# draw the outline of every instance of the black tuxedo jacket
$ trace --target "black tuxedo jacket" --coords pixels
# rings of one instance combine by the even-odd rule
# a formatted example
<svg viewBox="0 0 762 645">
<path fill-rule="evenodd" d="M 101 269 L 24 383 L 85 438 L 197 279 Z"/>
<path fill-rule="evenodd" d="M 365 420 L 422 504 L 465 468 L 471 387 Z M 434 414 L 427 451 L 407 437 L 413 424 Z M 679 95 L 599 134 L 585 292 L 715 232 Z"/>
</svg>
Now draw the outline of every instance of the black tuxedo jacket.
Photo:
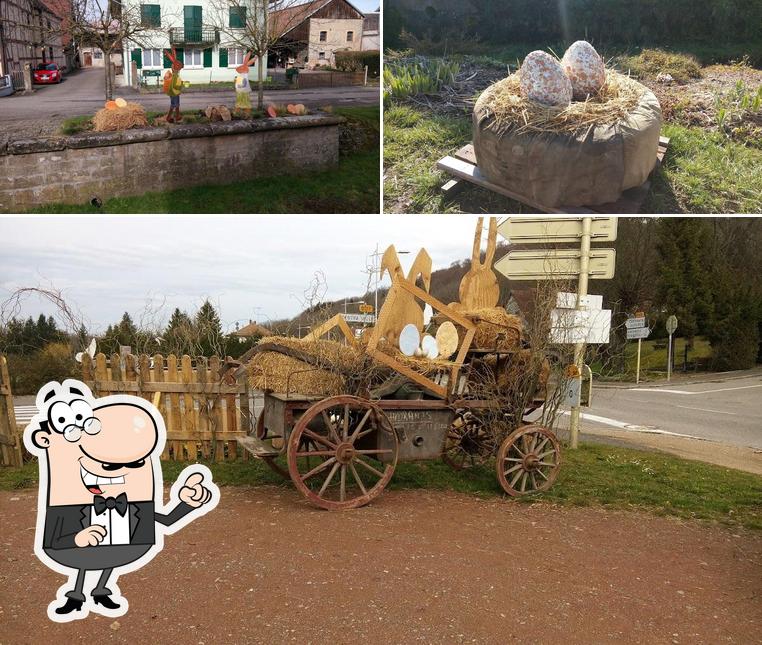
<svg viewBox="0 0 762 645">
<path fill-rule="evenodd" d="M 90 525 L 92 505 L 68 505 L 64 506 L 47 506 L 43 542 L 43 549 L 63 549 L 76 547 L 74 540 L 75 535 Z M 153 545 L 155 541 L 155 522 L 170 526 L 192 511 L 193 507 L 181 501 L 169 514 L 156 513 L 154 502 L 150 502 L 128 502 L 128 511 L 130 518 L 130 544 L 143 545 Z"/>
</svg>

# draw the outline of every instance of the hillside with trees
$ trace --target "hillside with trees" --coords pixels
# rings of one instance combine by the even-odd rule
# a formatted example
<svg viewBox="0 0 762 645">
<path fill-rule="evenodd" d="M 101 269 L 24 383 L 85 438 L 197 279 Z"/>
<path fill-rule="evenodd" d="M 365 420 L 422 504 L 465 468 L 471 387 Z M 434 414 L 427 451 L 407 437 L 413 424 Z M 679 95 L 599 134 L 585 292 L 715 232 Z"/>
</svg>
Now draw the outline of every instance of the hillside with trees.
<svg viewBox="0 0 762 645">
<path fill-rule="evenodd" d="M 609 345 L 590 349 L 591 358 L 607 366 L 605 376 L 615 376 L 625 372 L 625 319 L 637 311 L 645 311 L 654 340 L 666 337 L 665 320 L 674 313 L 680 321 L 677 336 L 686 339 L 684 356 L 675 357 L 677 368 L 724 370 L 745 369 L 762 362 L 762 218 L 619 218 L 616 271 L 613 281 L 590 281 L 590 292 L 603 295 L 605 306 L 613 310 L 612 333 Z M 80 324 L 74 332 L 61 329 L 55 317 L 41 315 L 25 319 L 11 318 L 0 327 L 0 351 L 9 357 L 14 393 L 33 393 L 46 381 L 80 374 L 73 355 L 87 348 L 92 334 L 97 338 L 97 351 L 111 354 L 128 345 L 133 353 L 240 357 L 260 339 L 255 336 L 244 340 L 224 332 L 219 313 L 208 299 L 192 314 L 176 308 L 166 324 L 136 323 L 131 312 L 125 312 L 120 320 L 109 325 L 103 334 L 93 334 Z M 264 326 L 277 334 L 300 336 L 337 313 L 345 311 L 345 299 L 325 302 L 318 284 L 303 311 L 294 318 L 272 321 Z M 432 273 L 431 293 L 444 303 L 457 301 L 460 281 L 470 267 L 470 258 L 457 261 Z M 532 283 L 516 283 L 499 276 L 502 307 L 529 318 Z M 691 353 L 695 339 L 701 337 L 711 344 L 711 360 L 695 361 Z M 375 303 L 375 292 L 346 296 L 346 302 Z M 498 259 L 511 247 L 507 243 L 498 246 Z M 389 287 L 379 288 L 378 299 L 381 304 Z M 348 312 L 357 313 L 357 304 L 347 305 Z"/>
</svg>

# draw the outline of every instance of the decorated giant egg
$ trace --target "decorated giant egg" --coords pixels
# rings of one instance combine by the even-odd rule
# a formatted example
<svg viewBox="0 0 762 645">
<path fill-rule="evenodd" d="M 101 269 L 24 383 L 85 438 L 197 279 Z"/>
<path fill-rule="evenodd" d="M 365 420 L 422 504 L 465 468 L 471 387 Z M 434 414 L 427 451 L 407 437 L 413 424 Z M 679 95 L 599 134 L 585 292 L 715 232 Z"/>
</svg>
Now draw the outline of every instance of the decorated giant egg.
<svg viewBox="0 0 762 645">
<path fill-rule="evenodd" d="M 522 94 L 529 99 L 546 105 L 566 107 L 570 104 L 572 97 L 572 88 L 571 83 L 558 60 L 547 53 L 537 50 L 527 55 L 520 70 L 520 86 Z"/>
<path fill-rule="evenodd" d="M 585 41 L 580 40 L 572 44 L 566 52 L 561 62 L 563 68 L 572 85 L 573 97 L 578 100 L 585 100 L 588 96 L 596 94 L 604 84 L 606 77 L 604 62 L 592 45 Z"/>
</svg>

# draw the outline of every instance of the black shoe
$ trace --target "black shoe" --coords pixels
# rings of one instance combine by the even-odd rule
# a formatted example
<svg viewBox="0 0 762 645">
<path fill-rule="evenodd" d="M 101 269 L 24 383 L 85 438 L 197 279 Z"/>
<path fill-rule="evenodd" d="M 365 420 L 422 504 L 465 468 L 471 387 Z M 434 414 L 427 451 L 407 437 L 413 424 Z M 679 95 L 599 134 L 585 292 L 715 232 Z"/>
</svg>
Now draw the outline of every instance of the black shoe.
<svg viewBox="0 0 762 645">
<path fill-rule="evenodd" d="M 55 609 L 55 613 L 62 615 L 71 613 L 73 611 L 80 611 L 83 605 L 83 601 L 73 599 L 69 597 L 66 602 L 63 606 Z"/>
<path fill-rule="evenodd" d="M 95 604 L 99 604 L 108 609 L 117 609 L 121 606 L 115 603 L 110 597 L 109 595 L 94 595 L 93 600 Z"/>
</svg>

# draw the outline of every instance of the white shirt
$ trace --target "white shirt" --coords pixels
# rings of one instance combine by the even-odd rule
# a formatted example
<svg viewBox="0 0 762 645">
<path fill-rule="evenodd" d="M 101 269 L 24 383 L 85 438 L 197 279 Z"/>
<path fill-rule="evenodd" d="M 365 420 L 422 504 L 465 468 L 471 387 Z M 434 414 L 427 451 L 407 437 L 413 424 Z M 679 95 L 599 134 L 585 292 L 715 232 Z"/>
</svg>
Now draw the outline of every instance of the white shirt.
<svg viewBox="0 0 762 645">
<path fill-rule="evenodd" d="M 106 527 L 107 533 L 100 545 L 109 545 L 130 544 L 130 506 L 122 517 L 116 509 L 106 509 L 100 514 L 96 514 L 95 507 L 92 505 L 90 522 L 92 526 L 96 524 Z"/>
</svg>

